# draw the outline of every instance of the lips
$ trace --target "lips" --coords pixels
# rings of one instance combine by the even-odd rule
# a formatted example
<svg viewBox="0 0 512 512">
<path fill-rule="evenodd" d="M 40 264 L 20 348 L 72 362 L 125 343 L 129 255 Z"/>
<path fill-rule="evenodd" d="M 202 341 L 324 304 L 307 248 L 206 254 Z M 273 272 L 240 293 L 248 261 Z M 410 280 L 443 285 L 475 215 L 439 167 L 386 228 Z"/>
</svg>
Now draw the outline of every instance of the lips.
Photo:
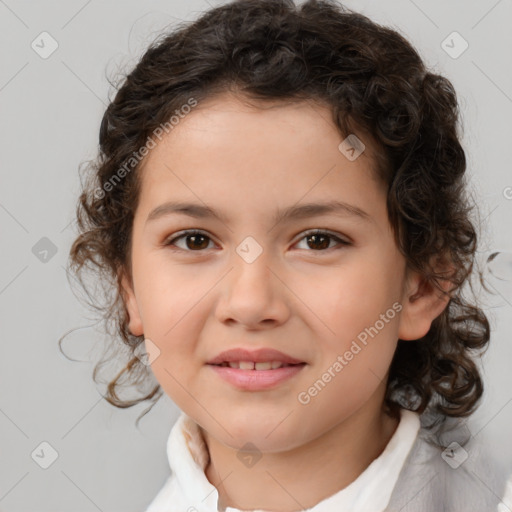
<svg viewBox="0 0 512 512">
<path fill-rule="evenodd" d="M 263 362 L 243 361 L 231 361 L 229 362 L 224 362 L 219 366 L 224 367 L 228 367 L 243 370 L 255 370 L 259 371 L 266 370 L 273 370 L 287 366 L 293 366 L 279 361 L 267 361 Z"/>
<path fill-rule="evenodd" d="M 260 392 L 272 390 L 301 373 L 306 363 L 281 352 L 271 349 L 250 350 L 239 348 L 223 352 L 207 363 L 207 367 L 212 369 L 213 373 L 238 390 L 245 392 Z"/>
<path fill-rule="evenodd" d="M 207 364 L 234 368 L 242 370 L 267 370 L 278 369 L 282 367 L 303 364 L 306 362 L 294 358 L 286 354 L 276 350 L 268 348 L 255 350 L 250 350 L 239 348 L 221 352 L 219 355 L 207 362 Z"/>
</svg>

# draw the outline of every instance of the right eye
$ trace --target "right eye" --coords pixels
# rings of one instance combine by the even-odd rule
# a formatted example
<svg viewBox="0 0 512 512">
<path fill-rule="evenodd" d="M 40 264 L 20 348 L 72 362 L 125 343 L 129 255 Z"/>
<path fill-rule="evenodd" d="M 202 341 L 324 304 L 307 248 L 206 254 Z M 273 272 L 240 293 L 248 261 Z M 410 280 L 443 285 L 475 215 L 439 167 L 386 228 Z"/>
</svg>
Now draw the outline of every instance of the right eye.
<svg viewBox="0 0 512 512">
<path fill-rule="evenodd" d="M 207 235 L 201 231 L 197 230 L 188 230 L 181 232 L 178 236 L 174 236 L 166 240 L 163 244 L 165 246 L 172 246 L 173 251 L 176 246 L 178 250 L 182 250 L 188 252 L 196 252 L 195 249 L 206 249 L 208 244 L 207 243 L 205 248 L 205 240 L 211 240 L 211 238 Z M 175 242 L 181 239 L 185 239 L 186 248 L 177 246 Z M 187 243 L 187 239 L 191 241 L 190 243 Z"/>
</svg>

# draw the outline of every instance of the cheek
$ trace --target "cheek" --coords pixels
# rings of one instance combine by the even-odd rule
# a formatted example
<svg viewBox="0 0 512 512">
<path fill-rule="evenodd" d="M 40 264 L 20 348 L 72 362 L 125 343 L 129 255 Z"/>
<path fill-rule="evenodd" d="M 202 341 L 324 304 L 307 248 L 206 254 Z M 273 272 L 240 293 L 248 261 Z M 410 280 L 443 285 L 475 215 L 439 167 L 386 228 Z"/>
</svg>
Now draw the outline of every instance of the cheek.
<svg viewBox="0 0 512 512">
<path fill-rule="evenodd" d="M 379 319 L 381 314 L 385 314 L 399 297 L 397 279 L 383 268 L 367 262 L 362 257 L 359 263 L 348 263 L 342 266 L 327 268 L 321 273 L 317 273 L 314 277 L 302 275 L 297 280 L 293 290 L 307 307 L 307 314 L 312 323 L 311 327 L 325 334 L 321 337 L 333 345 L 343 344 L 353 339 L 366 328 L 374 325 Z M 389 324 L 385 323 L 388 331 Z"/>
<path fill-rule="evenodd" d="M 324 347 L 322 359 L 310 374 L 304 385 L 301 389 L 302 395 L 298 396 L 299 401 L 306 409 L 311 418 L 322 418 L 323 424 L 328 425 L 338 420 L 340 416 L 348 416 L 355 412 L 360 406 L 372 397 L 379 388 L 384 392 L 387 373 L 396 348 L 397 332 L 396 317 L 388 322 L 380 331 L 372 326 L 366 331 L 362 330 L 359 337 L 346 337 L 340 336 L 336 343 Z"/>
<path fill-rule="evenodd" d="M 185 391 L 193 389 L 194 377 L 197 373 L 201 363 L 197 356 L 197 344 L 201 337 L 201 331 L 204 324 L 206 301 L 200 301 L 206 291 L 201 292 L 200 287 L 187 286 L 178 279 L 172 281 L 162 280 L 153 281 L 149 280 L 142 296 L 144 336 L 157 346 L 158 356 L 152 361 L 151 370 L 164 391 L 179 407 L 186 408 L 191 396 Z"/>
<path fill-rule="evenodd" d="M 148 264 L 139 275 L 140 288 L 138 292 L 138 299 L 145 335 L 159 340 L 166 347 L 173 346 L 178 348 L 188 331 L 188 337 L 201 327 L 199 319 L 204 307 L 204 297 L 213 286 L 215 275 L 211 278 L 191 276 L 181 272 L 178 265 L 160 265 L 156 262 Z"/>
<path fill-rule="evenodd" d="M 335 277 L 328 280 L 317 280 L 316 285 L 303 302 L 314 305 L 310 309 L 317 312 L 322 322 L 317 322 L 316 317 L 311 317 L 319 326 L 314 328 L 320 333 L 317 337 L 318 343 L 322 345 L 319 351 L 319 363 L 315 368 L 315 374 L 310 376 L 310 386 L 319 379 L 328 383 L 315 401 L 314 408 L 323 408 L 323 415 L 329 408 L 329 403 L 336 404 L 345 411 L 354 409 L 372 395 L 385 377 L 395 351 L 398 335 L 399 306 L 396 300 L 399 296 L 389 273 L 374 269 L 349 267 L 339 270 Z M 330 374 L 321 373 L 330 370 Z"/>
</svg>

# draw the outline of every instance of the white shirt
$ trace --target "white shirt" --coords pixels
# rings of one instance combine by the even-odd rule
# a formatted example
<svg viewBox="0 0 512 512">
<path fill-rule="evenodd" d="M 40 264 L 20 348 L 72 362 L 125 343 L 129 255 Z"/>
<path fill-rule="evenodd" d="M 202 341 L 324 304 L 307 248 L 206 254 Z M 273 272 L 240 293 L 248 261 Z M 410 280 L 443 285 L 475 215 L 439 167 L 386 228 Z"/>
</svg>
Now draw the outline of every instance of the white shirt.
<svg viewBox="0 0 512 512">
<path fill-rule="evenodd" d="M 218 512 L 218 491 L 208 480 L 204 472 L 209 459 L 207 448 L 198 426 L 190 417 L 182 413 L 170 433 L 167 444 L 167 453 L 172 473 L 163 487 L 148 507 L 146 512 Z M 402 408 L 400 421 L 394 433 L 383 452 L 349 485 L 307 510 L 307 512 L 383 512 L 386 508 L 405 461 L 417 437 L 420 426 L 419 414 Z M 224 512 L 242 512 L 235 508 L 227 507 Z"/>
<path fill-rule="evenodd" d="M 504 495 L 502 500 L 498 506 L 498 512 L 510 512 L 512 509 L 512 474 L 508 480 L 505 488 Z"/>
</svg>

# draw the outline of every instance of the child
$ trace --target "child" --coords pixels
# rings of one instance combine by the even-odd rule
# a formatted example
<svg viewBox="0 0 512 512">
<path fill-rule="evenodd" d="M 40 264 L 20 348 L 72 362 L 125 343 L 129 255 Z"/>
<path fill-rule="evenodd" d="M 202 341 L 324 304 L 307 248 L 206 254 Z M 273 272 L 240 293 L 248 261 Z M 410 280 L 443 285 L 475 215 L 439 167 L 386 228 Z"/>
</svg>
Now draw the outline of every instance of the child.
<svg viewBox="0 0 512 512">
<path fill-rule="evenodd" d="M 401 35 L 331 1 L 310 0 L 297 7 L 291 0 L 242 0 L 210 9 L 195 22 L 182 26 L 153 44 L 128 76 L 106 110 L 100 129 L 100 152 L 78 203 L 79 234 L 71 250 L 71 264 L 78 276 L 89 264 L 114 292 L 103 310 L 129 351 L 125 368 L 109 382 L 107 401 L 121 408 L 168 394 L 183 412 L 170 434 L 167 447 L 172 474 L 146 512 L 264 511 L 496 511 L 505 482 L 481 452 L 461 420 L 474 412 L 484 389 L 474 358 L 488 345 L 490 324 L 481 309 L 461 294 L 472 273 L 477 239 L 465 190 L 465 154 L 458 137 L 458 103 L 450 81 L 427 70 L 416 51 Z M 116 391 L 126 382 L 142 387 L 154 376 L 159 383 L 134 400 L 122 400 Z"/>
</svg>

